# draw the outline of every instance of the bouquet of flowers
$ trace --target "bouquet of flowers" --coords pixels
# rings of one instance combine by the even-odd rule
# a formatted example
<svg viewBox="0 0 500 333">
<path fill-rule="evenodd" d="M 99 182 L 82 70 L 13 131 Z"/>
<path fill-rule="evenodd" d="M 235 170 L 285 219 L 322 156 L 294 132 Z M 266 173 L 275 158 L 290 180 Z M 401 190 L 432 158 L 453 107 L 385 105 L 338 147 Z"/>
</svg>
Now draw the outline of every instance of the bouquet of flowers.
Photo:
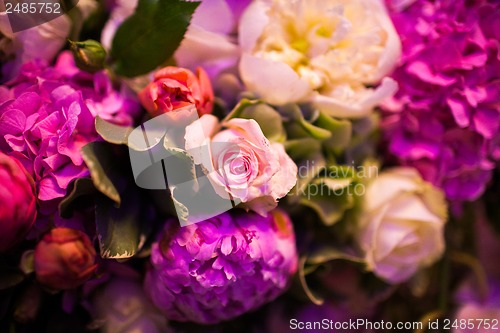
<svg viewBox="0 0 500 333">
<path fill-rule="evenodd" d="M 488 332 L 500 329 L 500 275 L 496 255 L 500 253 L 500 3 L 495 0 L 190 0 L 50 0 L 39 2 L 4 0 L 0 7 L 0 333 L 50 332 L 156 333 L 171 332 L 443 332 Z"/>
</svg>

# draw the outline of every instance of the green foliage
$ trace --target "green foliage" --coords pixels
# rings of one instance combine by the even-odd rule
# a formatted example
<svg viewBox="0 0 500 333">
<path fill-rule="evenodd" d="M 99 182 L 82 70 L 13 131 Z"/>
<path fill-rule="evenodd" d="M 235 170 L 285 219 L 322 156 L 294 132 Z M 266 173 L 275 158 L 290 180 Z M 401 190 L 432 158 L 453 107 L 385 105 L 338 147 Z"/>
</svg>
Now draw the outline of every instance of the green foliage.
<svg viewBox="0 0 500 333">
<path fill-rule="evenodd" d="M 242 99 L 238 104 L 224 120 L 229 120 L 233 118 L 253 119 L 258 123 L 267 139 L 273 142 L 283 142 L 286 138 L 286 133 L 282 121 L 281 116 L 275 109 L 268 105 L 257 100 Z"/>
<path fill-rule="evenodd" d="M 111 55 L 112 67 L 116 73 L 129 77 L 139 76 L 147 73 L 168 60 L 179 46 L 188 27 L 193 13 L 199 4 L 198 2 L 189 2 L 178 0 L 139 0 L 135 13 L 126 20 L 118 29 L 112 43 Z"/>
<path fill-rule="evenodd" d="M 113 146 L 105 142 L 91 142 L 82 148 L 82 156 L 90 172 L 93 183 L 98 190 L 112 200 L 119 204 L 121 203 L 121 199 L 117 189 L 111 179 L 117 174 L 116 171 L 121 167 L 116 162 L 113 152 Z"/>
</svg>

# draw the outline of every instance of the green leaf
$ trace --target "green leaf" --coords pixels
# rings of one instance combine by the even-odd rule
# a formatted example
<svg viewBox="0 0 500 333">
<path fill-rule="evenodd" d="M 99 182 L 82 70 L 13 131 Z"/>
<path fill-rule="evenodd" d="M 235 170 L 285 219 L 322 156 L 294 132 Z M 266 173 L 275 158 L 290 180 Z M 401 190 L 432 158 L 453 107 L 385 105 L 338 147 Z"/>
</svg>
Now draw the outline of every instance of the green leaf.
<svg viewBox="0 0 500 333">
<path fill-rule="evenodd" d="M 322 153 L 321 152 L 321 143 L 315 139 L 309 138 L 301 139 L 286 141 L 284 144 L 286 150 L 288 154 L 295 162 L 298 168 L 298 178 L 295 187 L 289 192 L 288 196 L 293 203 L 300 199 L 302 193 L 306 192 L 308 184 L 326 167 L 326 162 Z"/>
<path fill-rule="evenodd" d="M 354 205 L 354 199 L 347 189 L 348 187 L 332 190 L 328 185 L 323 182 L 318 181 L 317 183 L 311 183 L 302 194 L 300 201 L 300 204 L 310 207 L 316 212 L 324 224 L 330 226 L 341 220 L 344 215 L 345 211 L 353 207 Z M 350 191 L 353 191 L 351 187 Z"/>
<path fill-rule="evenodd" d="M 149 225 L 148 217 L 141 205 L 142 201 L 137 190 L 131 188 L 123 198 L 123 203 L 120 207 L 116 207 L 114 202 L 104 197 L 100 200 L 96 200 L 96 229 L 98 237 L 101 257 L 108 259 L 125 259 L 134 256 L 140 249 L 145 242 Z"/>
<path fill-rule="evenodd" d="M 141 75 L 151 71 L 171 57 L 180 44 L 189 25 L 192 15 L 199 4 L 198 2 L 189 2 L 177 0 L 139 0 L 135 13 L 126 20 L 118 29 L 113 40 L 111 52 L 112 66 L 118 74 L 130 77 Z"/>
<path fill-rule="evenodd" d="M 96 188 L 93 182 L 90 178 L 77 178 L 73 185 L 73 188 L 69 194 L 63 199 L 59 205 L 60 216 L 64 218 L 70 218 L 72 215 L 74 206 L 74 202 L 78 199 L 84 196 L 90 195 L 96 193 Z"/>
<path fill-rule="evenodd" d="M 132 127 L 118 125 L 108 122 L 97 116 L 95 120 L 95 127 L 97 132 L 102 138 L 108 142 L 115 144 L 127 144 L 127 140 L 129 135 L 133 129 Z"/>
<path fill-rule="evenodd" d="M 105 195 L 120 205 L 121 201 L 120 194 L 111 180 L 114 174 L 120 166 L 115 160 L 113 152 L 113 147 L 109 144 L 105 142 L 91 142 L 82 148 L 82 156 L 90 172 L 93 183 L 98 190 Z"/>
<path fill-rule="evenodd" d="M 233 118 L 253 119 L 258 123 L 266 138 L 273 142 L 284 142 L 286 138 L 286 133 L 282 121 L 281 115 L 272 107 L 257 100 L 251 101 L 243 98 L 238 104 L 224 120 L 227 121 Z"/>
<path fill-rule="evenodd" d="M 331 137 L 332 133 L 328 130 L 319 127 L 314 125 L 310 122 L 305 119 L 299 106 L 295 104 L 289 104 L 280 108 L 280 112 L 283 118 L 286 120 L 285 125 L 286 131 L 289 137 L 295 139 L 310 137 L 317 140 L 325 140 Z"/>
<path fill-rule="evenodd" d="M 331 137 L 326 139 L 325 145 L 329 148 L 338 150 L 346 148 L 349 144 L 351 140 L 352 134 L 352 125 L 351 121 L 347 120 L 340 120 L 330 117 L 320 111 L 318 118 L 314 123 L 315 126 L 325 129 L 331 133 Z"/>
</svg>

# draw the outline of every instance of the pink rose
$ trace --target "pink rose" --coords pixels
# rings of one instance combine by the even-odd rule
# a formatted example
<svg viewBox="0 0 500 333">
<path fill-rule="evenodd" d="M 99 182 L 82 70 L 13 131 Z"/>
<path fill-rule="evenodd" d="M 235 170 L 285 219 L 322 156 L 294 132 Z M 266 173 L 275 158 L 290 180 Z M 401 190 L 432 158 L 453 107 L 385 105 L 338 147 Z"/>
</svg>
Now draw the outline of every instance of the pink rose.
<svg viewBox="0 0 500 333">
<path fill-rule="evenodd" d="M 212 115 L 205 115 L 187 127 L 185 137 L 186 149 L 192 154 L 195 164 L 201 164 L 216 192 L 223 198 L 229 196 L 242 202 L 246 208 L 251 209 L 263 216 L 277 205 L 277 199 L 285 196 L 295 185 L 297 178 L 297 166 L 286 153 L 282 144 L 276 143 L 270 143 L 264 135 L 258 123 L 254 120 L 233 118 L 220 124 L 217 118 Z"/>
<path fill-rule="evenodd" d="M 75 288 L 83 283 L 93 275 L 96 268 L 95 258 L 96 253 L 88 236 L 84 233 L 75 229 L 63 228 L 56 228 L 47 233 L 37 245 L 35 251 L 34 260 L 36 276 L 39 282 L 50 288 L 58 290 L 62 290 Z"/>
<path fill-rule="evenodd" d="M 186 106 L 191 104 L 195 105 L 200 116 L 212 112 L 214 96 L 210 81 L 206 73 L 202 68 L 198 68 L 195 76 L 190 70 L 177 67 L 169 66 L 159 70 L 155 73 L 153 82 L 149 83 L 139 94 L 139 98 L 142 104 L 154 117 Z"/>
<path fill-rule="evenodd" d="M 36 206 L 36 200 L 34 192 L 34 181 L 19 161 L 0 152 L 0 252 L 3 252 L 24 238 L 33 224 L 37 215 Z"/>
</svg>

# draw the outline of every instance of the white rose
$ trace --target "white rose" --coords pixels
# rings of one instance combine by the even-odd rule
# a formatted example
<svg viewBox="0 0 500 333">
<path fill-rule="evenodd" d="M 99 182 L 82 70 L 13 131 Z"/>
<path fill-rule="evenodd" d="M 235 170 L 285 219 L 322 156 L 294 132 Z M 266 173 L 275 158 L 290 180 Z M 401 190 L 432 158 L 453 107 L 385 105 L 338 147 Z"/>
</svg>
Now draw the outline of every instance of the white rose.
<svg viewBox="0 0 500 333">
<path fill-rule="evenodd" d="M 447 217 L 447 207 L 444 195 L 441 190 L 424 181 L 415 169 L 400 167 L 385 171 L 368 185 L 364 199 L 362 213 L 357 238 L 358 243 L 365 254 L 365 259 L 369 270 L 388 282 L 393 283 L 399 283 L 409 278 L 421 267 L 429 266 L 441 257 L 445 246 L 444 241 L 444 227 Z"/>
<path fill-rule="evenodd" d="M 248 7 L 240 21 L 239 38 L 243 54 L 240 64 L 240 74 L 247 88 L 269 103 L 280 105 L 291 102 L 311 102 L 332 116 L 353 118 L 365 116 L 384 99 L 394 94 L 397 89 L 396 81 L 384 76 L 389 74 L 400 57 L 401 47 L 399 38 L 381 0 L 273 0 L 269 1 L 257 0 Z M 379 84 L 378 88 L 368 88 L 367 85 Z"/>
</svg>

